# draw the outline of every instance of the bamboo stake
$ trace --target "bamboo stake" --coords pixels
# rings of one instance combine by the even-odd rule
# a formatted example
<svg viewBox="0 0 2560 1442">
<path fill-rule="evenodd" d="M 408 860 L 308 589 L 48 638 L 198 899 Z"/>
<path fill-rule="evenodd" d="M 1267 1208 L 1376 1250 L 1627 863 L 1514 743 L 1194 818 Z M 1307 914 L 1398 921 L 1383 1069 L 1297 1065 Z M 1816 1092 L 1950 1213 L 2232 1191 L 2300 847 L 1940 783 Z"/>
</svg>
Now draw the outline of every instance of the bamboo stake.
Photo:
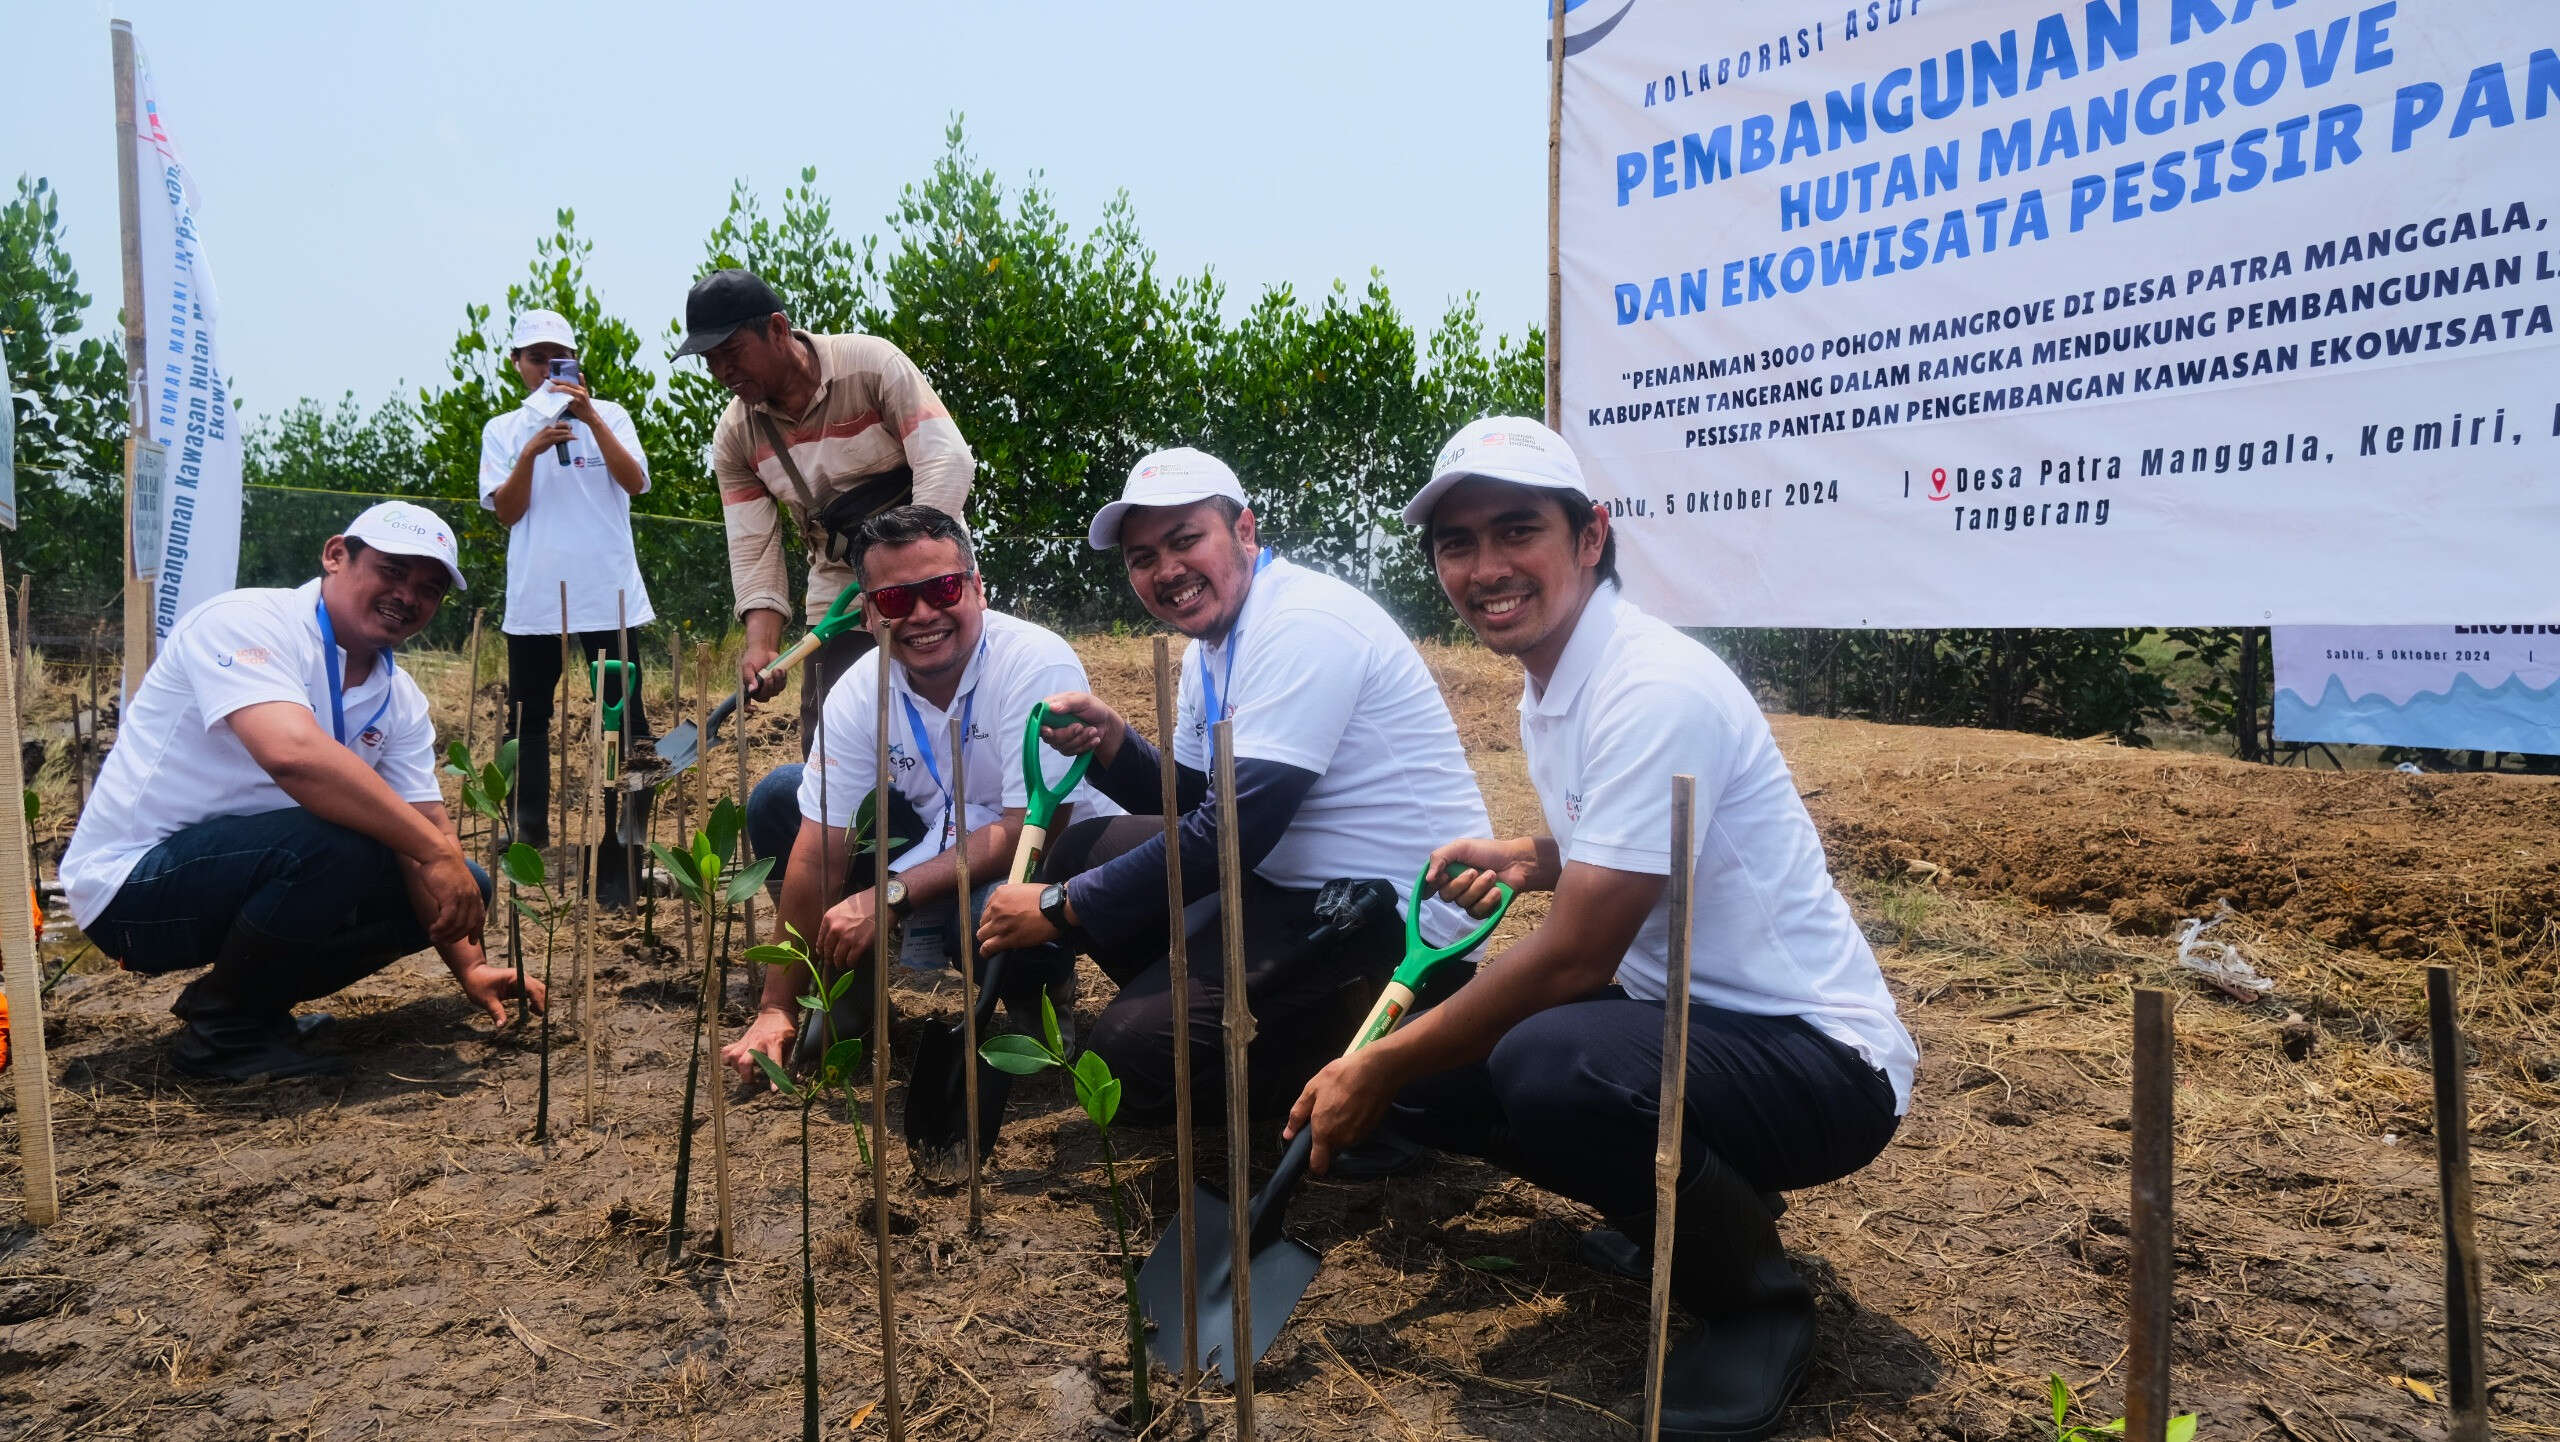
<svg viewBox="0 0 2560 1442">
<path fill-rule="evenodd" d="M 890 775 L 888 744 L 890 732 L 888 638 L 884 621 L 875 642 L 879 650 L 875 691 L 873 852 L 874 856 L 872 1057 L 874 1121 L 885 1123 L 891 1070 L 889 1010 L 890 922 L 887 887 L 890 876 L 888 847 Z M 875 1137 L 871 1152 L 878 1306 L 881 1335 L 885 1423 L 890 1442 L 903 1442 L 905 1433 L 898 1375 L 898 1345 L 886 1166 L 888 1150 L 885 1133 Z M 967 1072 L 974 1077 L 974 1055 Z"/>
<path fill-rule="evenodd" d="M 31 597 L 32 574 L 22 573 L 18 597 L 17 634 L 18 644 L 16 690 L 19 706 L 24 707 L 32 650 Z"/>
<path fill-rule="evenodd" d="M 735 696 L 736 700 L 732 713 L 735 771 L 735 798 L 743 818 L 750 796 L 749 784 L 748 695 L 742 679 Z M 757 943 L 756 899 L 752 894 L 743 905 L 745 945 L 751 950 Z M 708 746 L 707 734 L 699 731 L 697 735 L 704 738 L 700 744 Z M 822 878 L 821 893 L 827 888 Z"/>
<path fill-rule="evenodd" d="M 1238 1353 L 1229 1359 L 1235 1374 L 1234 1399 L 1237 1442 L 1252 1442 L 1255 1436 L 1251 1298 L 1250 1139 L 1248 1053 L 1256 1028 L 1246 992 L 1246 960 L 1241 902 L 1244 880 L 1236 832 L 1235 775 L 1232 720 L 1216 720 L 1213 735 L 1220 871 L 1220 908 L 1224 946 L 1222 1034 L 1223 1041 L 1233 1294 L 1232 1333 Z M 1172 929 L 1181 930 L 1181 912 L 1172 917 Z"/>
<path fill-rule="evenodd" d="M 1566 5 L 1563 0 L 1552 0 L 1549 38 L 1548 157 L 1547 180 L 1547 301 L 1544 343 L 1545 393 L 1545 422 L 1551 429 L 1560 428 L 1562 416 L 1560 327 L 1562 314 L 1560 245 L 1561 123 L 1564 85 L 1564 42 Z"/>
<path fill-rule="evenodd" d="M 1657 1442 L 1660 1433 L 1675 1224 L 1684 1138 L 1685 1093 L 1690 1024 L 1691 925 L 1694 902 L 1694 776 L 1679 773 L 1672 778 L 1666 974 L 1657 1136 L 1654 1164 L 1655 1211 L 1642 1434 L 1646 1442 Z"/>
<path fill-rule="evenodd" d="M 684 629 L 679 625 L 670 649 L 669 668 L 671 689 L 669 715 L 678 720 L 684 717 L 682 690 L 686 646 Z M 689 775 L 678 774 L 669 786 L 675 806 L 675 842 L 681 847 L 690 836 Z M 689 897 L 680 901 L 683 943 L 679 949 L 691 953 L 694 933 L 695 909 Z M 707 905 L 704 918 L 707 948 L 710 940 Z M 717 1010 L 715 1006 L 712 1023 L 713 1035 L 718 1036 Z M 696 736 L 700 737 L 700 709 L 696 706 Z"/>
<path fill-rule="evenodd" d="M 43 1025 L 41 967 L 29 904 L 32 897 L 27 828 L 23 809 L 17 802 L 24 788 L 20 747 L 19 692 L 9 667 L 0 667 L 0 682 L 9 692 L 0 702 L 0 723 L 8 728 L 0 740 L 0 795 L 9 799 L 0 809 L 0 973 L 5 979 L 24 1182 L 24 1212 L 29 1224 L 48 1227 L 59 1218 L 59 1187 L 53 1150 L 54 1131 L 50 1106 L 49 1071 Z M 0 655 L 8 651 L 5 613 L 0 613 Z"/>
<path fill-rule="evenodd" d="M 1196 1210 L 1196 1161 L 1190 1042 L 1186 906 L 1179 837 L 1180 818 L 1175 757 L 1176 698 L 1169 637 L 1155 637 L 1153 657 L 1168 896 L 1168 957 L 1174 1074 L 1178 1218 L 1182 1303 L 1182 1387 L 1186 1393 L 1198 1384 L 1198 1222 Z"/>
<path fill-rule="evenodd" d="M 2436 1136 L 2445 1251 L 2446 1327 L 2448 1402 L 2452 1415 L 2447 1442 L 2483 1442 L 2487 1435 L 2486 1381 L 2479 1260 L 2475 1238 L 2464 1052 L 2456 1015 L 2452 972 L 2443 965 L 2432 965 L 2427 972 Z"/>
<path fill-rule="evenodd" d="M 712 1039 L 710 1102 L 715 1193 L 715 1241 L 718 1255 L 725 1260 L 734 1254 L 732 1194 L 727 1152 L 726 1119 L 727 1088 L 718 1059 L 718 1045 L 727 991 L 728 956 L 724 947 L 713 959 L 714 979 L 709 1021 Z M 702 736 L 705 713 L 703 702 L 709 691 L 709 662 L 705 657 L 699 677 L 694 715 L 697 737 Z M 707 949 L 717 944 L 708 895 L 702 917 L 702 938 Z M 690 837 L 689 808 L 680 809 L 678 842 Z"/>
<path fill-rule="evenodd" d="M 626 593 L 617 589 L 618 658 L 622 664 L 619 674 L 623 724 L 616 734 L 615 761 L 612 773 L 617 789 L 628 772 L 631 733 L 640 709 L 637 688 L 633 684 Z M 626 793 L 619 800 L 616 810 L 615 839 L 624 853 L 626 887 L 633 902 L 641 908 L 644 943 L 654 942 L 654 891 L 643 888 L 637 847 L 621 840 L 623 811 L 632 804 L 632 797 Z"/>
<path fill-rule="evenodd" d="M 464 702 L 464 752 L 467 764 L 476 768 L 476 720 L 479 695 L 479 662 L 482 627 L 485 608 L 475 608 L 467 651 L 468 677 Z M 461 839 L 462 829 L 457 823 L 457 839 Z"/>
<path fill-rule="evenodd" d="M 2125 1433 L 2128 1442 L 2164 1442 L 2169 1415 L 2173 1285 L 2174 1049 L 2169 996 L 2157 990 L 2139 989 L 2134 992 L 2135 1009 L 2131 1135 L 2131 1240 L 2129 1345 Z"/>
<path fill-rule="evenodd" d="M 968 1191 L 968 1228 L 974 1235 L 983 1225 L 983 1201 L 980 1162 L 981 1128 L 980 1124 L 979 1033 L 976 1018 L 976 950 L 972 884 L 969 862 L 965 747 L 967 739 L 961 719 L 954 717 L 949 722 L 950 753 L 952 757 L 951 804 L 955 810 L 955 862 L 960 963 L 963 991 L 961 1002 L 965 1054 L 964 1085 Z"/>
<path fill-rule="evenodd" d="M 582 1123 L 592 1131 L 597 1118 L 597 1033 L 603 1023 L 594 1006 L 594 961 L 588 944 L 590 916 L 595 908 L 596 852 L 588 843 L 599 814 L 600 785 L 604 756 L 601 685 L 591 688 L 589 715 L 590 784 L 583 788 L 577 842 L 583 893 L 577 925 L 578 984 L 580 989 L 578 1019 L 583 1061 Z"/>
<path fill-rule="evenodd" d="M 98 694 L 98 665 L 94 650 L 88 671 L 86 727 L 84 731 L 75 723 L 76 760 L 79 777 L 78 797 L 80 810 L 85 811 L 92 778 L 91 763 L 96 754 L 103 723 Z"/>
<path fill-rule="evenodd" d="M 568 617 L 567 587 L 564 580 L 560 585 L 560 661 L 552 743 L 556 773 L 554 788 L 557 815 L 553 838 L 565 837 L 570 828 L 570 763 L 571 737 L 570 672 L 573 664 L 572 637 Z"/>
</svg>

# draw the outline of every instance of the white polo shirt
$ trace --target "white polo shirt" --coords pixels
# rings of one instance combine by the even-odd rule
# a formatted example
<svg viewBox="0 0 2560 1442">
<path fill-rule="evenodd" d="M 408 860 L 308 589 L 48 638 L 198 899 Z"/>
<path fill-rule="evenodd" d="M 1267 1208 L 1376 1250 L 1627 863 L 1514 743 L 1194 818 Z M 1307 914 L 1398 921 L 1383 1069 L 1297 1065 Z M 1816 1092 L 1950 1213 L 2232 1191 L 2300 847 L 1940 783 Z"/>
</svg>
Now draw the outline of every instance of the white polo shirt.
<svg viewBox="0 0 2560 1442">
<path fill-rule="evenodd" d="M 1823 847 L 1763 715 L 1747 689 L 1714 652 L 1621 599 L 1615 585 L 1604 585 L 1587 604 L 1547 686 L 1527 682 L 1520 705 L 1523 749 L 1548 827 L 1563 859 L 1638 874 L 1667 875 L 1670 863 L 1670 787 L 1674 774 L 1694 775 L 1696 838 L 1690 993 L 1693 1001 L 1747 1014 L 1798 1017 L 1856 1051 L 1891 1080 L 1899 1114 L 1908 1104 L 1917 1055 L 1870 948 L 1828 872 Z M 1618 969 L 1616 979 L 1632 998 L 1659 999 L 1667 988 L 1668 895 L 1653 907 Z"/>
<path fill-rule="evenodd" d="M 87 928 L 104 911 L 141 857 L 185 827 L 220 817 L 253 815 L 298 806 L 252 757 L 225 718 L 246 706 L 283 700 L 310 708 L 325 735 L 333 729 L 325 661 L 316 612 L 320 583 L 317 579 L 295 589 L 237 589 L 207 601 L 178 621 L 134 696 L 59 868 L 76 923 Z M 434 760 L 434 734 L 425 697 L 407 673 L 377 662 L 365 680 L 342 693 L 348 746 L 406 801 L 441 802 Z"/>
<path fill-rule="evenodd" d="M 895 786 L 923 818 L 928 832 L 893 857 L 890 869 L 902 872 L 947 850 L 952 835 L 944 829 L 953 766 L 949 751 L 949 722 L 966 716 L 966 819 L 953 818 L 952 830 L 962 833 L 998 822 L 1004 810 L 1028 805 L 1022 758 L 1026 722 L 1033 706 L 1055 693 L 1090 690 L 1083 664 L 1065 639 L 1028 621 L 990 610 L 983 613 L 981 642 L 947 708 L 938 707 L 912 690 L 903 665 L 891 665 L 889 761 Z M 882 651 L 876 648 L 857 661 L 830 689 L 823 708 L 824 768 L 814 745 L 802 774 L 798 803 L 804 816 L 840 830 L 851 823 L 876 774 L 875 720 Z M 1120 808 L 1085 783 L 1068 795 L 1077 819 L 1122 813 Z M 1063 777 L 1072 760 L 1042 746 L 1043 775 L 1052 786 Z"/>
<path fill-rule="evenodd" d="M 1378 878 L 1395 887 L 1400 913 L 1430 852 L 1449 840 L 1490 834 L 1490 820 L 1442 693 L 1410 640 L 1374 599 L 1340 580 L 1274 557 L 1255 575 L 1235 628 L 1216 646 L 1193 640 L 1183 652 L 1175 753 L 1178 764 L 1208 773 L 1213 761 L 1205 704 L 1210 689 L 1233 718 L 1236 757 L 1282 763 L 1318 774 L 1281 839 L 1255 869 L 1275 886 L 1308 891 L 1336 878 Z M 1436 898 L 1426 903 L 1423 931 L 1435 945 L 1462 935 L 1473 925 L 1461 911 Z"/>
<path fill-rule="evenodd" d="M 617 611 L 617 591 L 632 627 L 654 620 L 654 612 L 637 562 L 630 522 L 631 497 L 613 480 L 590 427 L 570 418 L 569 463 L 561 463 L 554 447 L 545 447 L 533 461 L 528 508 L 510 529 L 507 551 L 507 595 L 502 629 L 512 635 L 555 635 L 562 629 L 561 584 L 567 584 L 567 627 L 574 632 L 610 631 L 624 618 Z M 482 507 L 495 511 L 494 499 L 530 438 L 551 423 L 537 411 L 521 406 L 488 420 L 483 429 L 479 484 Z M 647 460 L 626 410 L 613 402 L 596 398 L 594 408 L 646 476 Z"/>
</svg>

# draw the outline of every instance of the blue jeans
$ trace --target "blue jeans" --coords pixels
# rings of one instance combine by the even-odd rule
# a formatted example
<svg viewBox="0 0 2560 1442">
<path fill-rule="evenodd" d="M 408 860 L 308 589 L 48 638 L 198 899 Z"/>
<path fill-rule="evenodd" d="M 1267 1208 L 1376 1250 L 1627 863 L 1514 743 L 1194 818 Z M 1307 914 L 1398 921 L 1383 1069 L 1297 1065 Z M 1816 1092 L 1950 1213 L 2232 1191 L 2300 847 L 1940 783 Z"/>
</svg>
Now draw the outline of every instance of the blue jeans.
<svg viewBox="0 0 2560 1442">
<path fill-rule="evenodd" d="M 329 994 L 431 943 L 413 908 L 397 856 L 384 844 L 297 807 L 202 822 L 169 836 L 142 857 L 87 935 L 105 953 L 135 973 L 158 974 L 223 963 L 222 993 L 245 1009 L 274 1009 Z M 470 866 L 485 900 L 491 893 L 490 877 L 475 864 Z"/>
</svg>

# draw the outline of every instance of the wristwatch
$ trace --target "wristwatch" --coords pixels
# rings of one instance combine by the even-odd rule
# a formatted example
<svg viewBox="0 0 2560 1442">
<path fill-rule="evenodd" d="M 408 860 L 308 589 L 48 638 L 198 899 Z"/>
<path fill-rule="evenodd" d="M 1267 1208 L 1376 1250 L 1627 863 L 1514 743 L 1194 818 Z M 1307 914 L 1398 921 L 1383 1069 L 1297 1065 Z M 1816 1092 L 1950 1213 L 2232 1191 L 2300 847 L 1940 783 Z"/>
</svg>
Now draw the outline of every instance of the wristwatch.
<svg viewBox="0 0 2560 1442">
<path fill-rule="evenodd" d="M 885 903 L 890 912 L 902 917 L 908 914 L 910 903 L 908 890 L 902 879 L 893 877 L 887 881 L 885 889 Z"/>
<path fill-rule="evenodd" d="M 1075 930 L 1067 908 L 1067 887 L 1063 884 L 1050 884 L 1043 889 L 1039 898 L 1039 910 L 1062 937 Z"/>
</svg>

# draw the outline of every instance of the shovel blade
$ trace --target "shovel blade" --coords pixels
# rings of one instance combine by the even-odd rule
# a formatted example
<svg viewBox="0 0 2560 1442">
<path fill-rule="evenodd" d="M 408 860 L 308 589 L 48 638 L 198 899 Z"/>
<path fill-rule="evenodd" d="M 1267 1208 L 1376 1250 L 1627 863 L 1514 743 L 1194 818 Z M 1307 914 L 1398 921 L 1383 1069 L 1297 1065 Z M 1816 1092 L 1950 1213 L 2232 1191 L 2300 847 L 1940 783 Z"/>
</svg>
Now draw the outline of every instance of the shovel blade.
<svg viewBox="0 0 2560 1442">
<path fill-rule="evenodd" d="M 966 1036 L 958 1022 L 928 1022 L 917 1037 L 905 1105 L 904 1132 L 912 1164 L 920 1177 L 945 1186 L 965 1179 L 967 1172 Z M 991 1155 L 1005 1108 L 1011 1077 L 980 1060 L 978 1065 L 980 1161 Z"/>
<path fill-rule="evenodd" d="M 654 748 L 656 756 L 670 774 L 690 767 L 699 759 L 701 735 L 694 723 L 688 720 L 679 724 L 657 739 Z"/>
<path fill-rule="evenodd" d="M 1258 1362 L 1285 1326 L 1320 1267 L 1320 1257 L 1303 1243 L 1277 1234 L 1250 1258 L 1250 1348 L 1237 1347 L 1233 1322 L 1233 1252 L 1228 1199 L 1200 1186 L 1193 1198 L 1198 1244 L 1196 1310 L 1199 1357 L 1188 1360 L 1202 1371 L 1214 1370 L 1230 1386 L 1236 1381 L 1238 1353 L 1245 1353 L 1246 1365 Z M 1181 1233 L 1178 1225 L 1167 1232 L 1141 1269 L 1137 1285 L 1142 1312 L 1151 1324 L 1149 1347 L 1152 1355 L 1179 1373 L 1186 1365 L 1182 1353 L 1182 1288 Z"/>
</svg>

